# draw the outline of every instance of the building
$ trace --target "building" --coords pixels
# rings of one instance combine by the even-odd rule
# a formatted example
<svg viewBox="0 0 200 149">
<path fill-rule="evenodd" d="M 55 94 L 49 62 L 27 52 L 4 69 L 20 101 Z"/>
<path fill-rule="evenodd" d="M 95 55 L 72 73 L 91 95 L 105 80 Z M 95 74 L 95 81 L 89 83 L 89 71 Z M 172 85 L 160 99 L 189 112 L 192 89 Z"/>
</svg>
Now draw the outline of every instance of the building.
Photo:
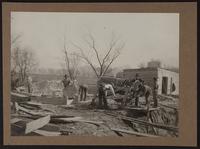
<svg viewBox="0 0 200 149">
<path fill-rule="evenodd" d="M 160 68 L 161 66 L 161 62 L 159 61 L 153 60 L 147 63 L 147 67 L 154 68 Z"/>
<path fill-rule="evenodd" d="M 116 78 L 123 78 L 123 72 L 119 72 L 116 74 Z"/>
<path fill-rule="evenodd" d="M 159 87 L 158 90 L 158 94 L 164 94 L 179 95 L 179 73 L 168 70 L 161 68 L 153 68 L 146 67 L 148 68 L 132 69 L 124 69 L 123 72 L 123 78 L 129 79 L 133 79 L 137 73 L 139 74 L 139 78 L 143 79 L 146 85 L 149 85 L 151 88 L 153 85 L 153 77 L 157 77 L 158 79 L 158 83 Z"/>
</svg>

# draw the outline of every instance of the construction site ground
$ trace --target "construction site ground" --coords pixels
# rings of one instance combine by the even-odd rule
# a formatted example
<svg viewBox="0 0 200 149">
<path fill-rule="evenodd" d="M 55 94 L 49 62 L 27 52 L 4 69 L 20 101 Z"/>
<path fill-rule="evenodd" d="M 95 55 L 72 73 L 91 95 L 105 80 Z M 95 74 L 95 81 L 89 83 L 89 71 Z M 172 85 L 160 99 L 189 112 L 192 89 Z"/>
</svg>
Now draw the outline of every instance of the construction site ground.
<svg viewBox="0 0 200 149">
<path fill-rule="evenodd" d="M 56 130 L 56 131 L 69 132 L 64 135 L 70 135 L 93 136 L 129 136 L 134 134 L 126 133 L 121 133 L 117 131 L 114 131 L 115 129 L 131 131 L 152 135 L 159 136 L 171 136 L 175 137 L 179 135 L 177 132 L 156 128 L 146 125 L 132 121 L 128 121 L 119 117 L 120 116 L 136 117 L 131 115 L 133 112 L 132 110 L 122 109 L 120 107 L 120 103 L 117 102 L 111 99 L 108 99 L 109 109 L 99 109 L 95 106 L 99 103 L 97 98 L 95 105 L 91 105 L 91 98 L 87 98 L 87 101 L 79 102 L 74 104 L 72 103 L 73 106 L 66 106 L 61 103 L 59 98 L 58 103 L 60 104 L 51 104 L 50 99 L 43 97 L 42 101 L 40 97 L 40 102 L 39 102 L 37 98 L 32 98 L 30 102 L 41 103 L 41 109 L 35 109 L 31 111 L 36 111 L 41 114 L 60 115 L 64 115 L 70 117 L 79 117 L 83 120 L 95 122 L 102 122 L 104 123 L 97 124 L 86 122 L 79 121 L 63 123 L 51 123 L 51 126 L 55 126 Z M 170 98 L 163 96 L 159 96 L 159 109 L 152 111 L 151 118 L 151 123 L 154 123 L 169 126 L 167 125 L 177 127 L 178 125 L 178 98 Z M 16 117 L 27 121 L 31 121 L 33 120 L 30 115 L 21 111 L 16 112 L 12 111 L 11 115 L 11 119 L 16 118 Z M 135 118 L 140 119 L 146 122 L 146 116 L 142 115 Z M 142 98 L 140 101 L 142 106 L 144 104 L 144 100 Z M 55 129 L 50 129 L 47 131 L 55 131 Z M 15 133 L 12 134 L 15 135 Z"/>
</svg>

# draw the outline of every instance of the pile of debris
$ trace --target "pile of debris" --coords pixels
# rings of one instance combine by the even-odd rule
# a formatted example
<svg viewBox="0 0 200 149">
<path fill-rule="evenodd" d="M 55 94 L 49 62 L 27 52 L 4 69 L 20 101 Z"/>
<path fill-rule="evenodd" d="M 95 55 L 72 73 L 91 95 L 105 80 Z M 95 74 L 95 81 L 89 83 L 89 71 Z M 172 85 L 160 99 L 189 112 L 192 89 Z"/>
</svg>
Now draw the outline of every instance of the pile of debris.
<svg viewBox="0 0 200 149">
<path fill-rule="evenodd" d="M 140 136 L 152 137 L 165 136 L 178 136 L 178 111 L 176 106 L 172 106 L 165 104 L 160 100 L 159 108 L 151 108 L 148 110 L 140 105 L 140 107 L 128 106 L 123 109 L 120 109 L 120 102 L 116 101 L 112 99 L 108 99 L 110 109 L 106 110 L 98 109 L 91 105 L 92 96 L 88 97 L 86 101 L 73 102 L 75 100 L 70 100 L 67 105 L 63 105 L 47 104 L 39 102 L 35 100 L 29 94 L 15 93 L 11 93 L 12 102 L 11 123 L 11 136 L 28 135 L 53 136 L 68 135 L 99 136 L 125 136 L 129 135 Z"/>
<path fill-rule="evenodd" d="M 64 135 L 68 135 L 72 132 L 69 130 L 64 130 L 57 126 L 57 124 L 65 124 L 79 122 L 88 123 L 96 125 L 100 125 L 104 122 L 99 121 L 95 121 L 87 120 L 82 117 L 75 116 L 71 115 L 65 115 L 53 114 L 57 112 L 49 109 L 51 109 L 50 107 L 46 107 L 50 105 L 46 105 L 34 102 L 23 102 L 19 103 L 15 102 L 15 108 L 12 108 L 16 110 L 17 111 L 12 111 L 11 118 L 11 129 L 12 135 L 34 135 L 53 136 Z M 67 105 L 66 104 L 65 108 L 73 108 L 73 106 Z"/>
</svg>

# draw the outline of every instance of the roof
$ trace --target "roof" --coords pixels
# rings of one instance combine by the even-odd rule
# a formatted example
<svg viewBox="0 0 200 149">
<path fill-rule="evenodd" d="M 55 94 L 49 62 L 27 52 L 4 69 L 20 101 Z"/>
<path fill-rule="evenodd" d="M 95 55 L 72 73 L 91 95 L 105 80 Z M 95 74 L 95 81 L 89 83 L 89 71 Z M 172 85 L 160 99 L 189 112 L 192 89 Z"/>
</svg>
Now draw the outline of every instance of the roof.
<svg viewBox="0 0 200 149">
<path fill-rule="evenodd" d="M 122 71 L 134 71 L 132 70 L 136 71 L 149 70 L 153 70 L 151 71 L 161 69 L 163 70 L 170 71 L 175 73 L 179 73 L 177 72 L 166 68 L 162 68 L 150 67 L 145 67 L 147 68 L 143 68 L 129 69 L 125 69 Z"/>
<path fill-rule="evenodd" d="M 146 67 L 148 68 L 143 68 L 129 69 L 125 69 L 122 71 L 131 71 L 135 70 L 135 71 L 148 70 L 157 70 L 159 68 Z"/>
</svg>

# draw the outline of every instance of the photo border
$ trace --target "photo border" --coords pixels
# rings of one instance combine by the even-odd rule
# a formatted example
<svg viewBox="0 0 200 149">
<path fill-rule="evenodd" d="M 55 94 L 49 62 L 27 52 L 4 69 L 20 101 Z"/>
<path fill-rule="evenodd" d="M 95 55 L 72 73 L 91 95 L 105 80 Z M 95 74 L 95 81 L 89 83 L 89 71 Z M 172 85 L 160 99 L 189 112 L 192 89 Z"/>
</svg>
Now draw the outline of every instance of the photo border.
<svg viewBox="0 0 200 149">
<path fill-rule="evenodd" d="M 124 3 L 15 3 L 3 2 L 2 5 L 3 39 L 3 128 L 3 141 L 4 145 L 123 145 L 130 146 L 134 145 L 141 146 L 197 146 L 197 35 L 196 37 L 197 30 L 197 2 L 189 2 L 185 3 L 181 2 L 165 3 Z M 132 137 L 98 137 L 90 136 L 86 137 L 80 136 L 61 136 L 57 137 L 23 136 L 10 136 L 10 70 L 10 42 L 11 36 L 10 27 L 10 11 L 27 11 L 38 12 L 36 11 L 45 12 L 106 12 L 121 13 L 125 12 L 134 13 L 180 13 L 179 22 L 180 27 L 179 61 L 179 70 L 180 76 L 179 80 L 180 84 L 179 91 L 180 95 L 179 108 L 179 137 L 175 138 L 165 137 L 154 138 Z"/>
</svg>

